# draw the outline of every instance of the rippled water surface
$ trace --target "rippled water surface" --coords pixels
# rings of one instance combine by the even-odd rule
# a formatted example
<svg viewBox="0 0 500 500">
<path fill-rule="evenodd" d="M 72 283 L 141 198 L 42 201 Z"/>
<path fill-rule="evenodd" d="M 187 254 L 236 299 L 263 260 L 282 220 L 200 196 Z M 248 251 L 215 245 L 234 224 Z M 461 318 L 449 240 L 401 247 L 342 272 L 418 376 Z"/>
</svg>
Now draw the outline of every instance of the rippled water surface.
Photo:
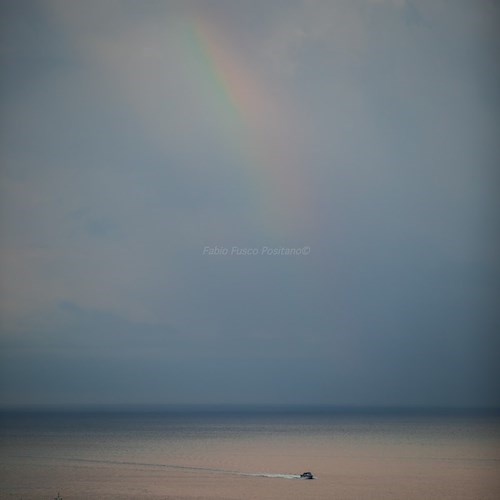
<svg viewBox="0 0 500 500">
<path fill-rule="evenodd" d="M 9 499 L 54 498 L 59 491 L 63 499 L 104 498 L 183 498 L 243 499 L 366 498 L 429 498 L 500 499 L 500 419 L 498 415 L 473 413 L 429 414 L 350 412 L 310 412 L 158 411 L 154 412 L 37 412 L 6 412 L 0 416 L 0 497 Z M 300 479 L 299 473 L 311 470 L 318 479 L 311 481 Z"/>
</svg>

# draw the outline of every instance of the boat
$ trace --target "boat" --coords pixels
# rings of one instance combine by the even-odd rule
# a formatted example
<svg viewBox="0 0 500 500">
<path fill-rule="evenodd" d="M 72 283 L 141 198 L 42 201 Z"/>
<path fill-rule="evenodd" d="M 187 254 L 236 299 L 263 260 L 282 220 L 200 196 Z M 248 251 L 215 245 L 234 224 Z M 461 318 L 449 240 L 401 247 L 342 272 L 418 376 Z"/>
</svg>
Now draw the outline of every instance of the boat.
<svg viewBox="0 0 500 500">
<path fill-rule="evenodd" d="M 312 473 L 308 471 L 301 474 L 300 473 L 300 478 L 305 479 L 314 479 L 314 477 Z"/>
</svg>

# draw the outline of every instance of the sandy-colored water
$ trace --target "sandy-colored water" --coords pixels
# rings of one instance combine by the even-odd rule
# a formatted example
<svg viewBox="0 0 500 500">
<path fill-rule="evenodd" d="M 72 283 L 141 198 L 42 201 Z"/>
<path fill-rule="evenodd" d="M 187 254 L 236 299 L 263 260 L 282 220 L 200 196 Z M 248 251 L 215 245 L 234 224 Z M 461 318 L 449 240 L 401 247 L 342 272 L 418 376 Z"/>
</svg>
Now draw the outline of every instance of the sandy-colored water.
<svg viewBox="0 0 500 500">
<path fill-rule="evenodd" d="M 333 416 L 240 416 L 176 417 L 154 416 L 108 417 L 69 417 L 36 422 L 31 419 L 4 422 L 0 466 L 0 499 L 53 499 L 59 491 L 63 499 L 150 499 L 448 499 L 500 499 L 500 436 L 498 419 L 486 418 Z M 319 479 L 311 481 L 285 477 L 311 469 Z"/>
</svg>

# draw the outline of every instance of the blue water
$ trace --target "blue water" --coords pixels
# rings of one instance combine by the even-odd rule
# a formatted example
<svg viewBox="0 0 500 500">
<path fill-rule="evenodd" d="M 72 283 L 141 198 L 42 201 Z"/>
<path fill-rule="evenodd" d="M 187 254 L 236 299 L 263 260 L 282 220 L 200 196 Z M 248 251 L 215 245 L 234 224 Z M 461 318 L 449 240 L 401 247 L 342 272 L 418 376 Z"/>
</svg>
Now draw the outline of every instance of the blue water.
<svg viewBox="0 0 500 500">
<path fill-rule="evenodd" d="M 89 492 L 100 498 L 198 498 L 251 498 L 262 490 L 270 498 L 293 498 L 297 491 L 292 485 L 309 481 L 295 481 L 304 470 L 312 470 L 319 480 L 314 486 L 299 486 L 314 491 L 315 498 L 330 498 L 332 488 L 345 498 L 500 498 L 500 445 L 500 415 L 494 412 L 378 411 L 315 409 L 310 410 L 265 408 L 215 409 L 163 409 L 147 411 L 30 411 L 4 412 L 0 414 L 0 498 L 53 498 L 62 485 L 68 498 L 88 498 Z"/>
</svg>

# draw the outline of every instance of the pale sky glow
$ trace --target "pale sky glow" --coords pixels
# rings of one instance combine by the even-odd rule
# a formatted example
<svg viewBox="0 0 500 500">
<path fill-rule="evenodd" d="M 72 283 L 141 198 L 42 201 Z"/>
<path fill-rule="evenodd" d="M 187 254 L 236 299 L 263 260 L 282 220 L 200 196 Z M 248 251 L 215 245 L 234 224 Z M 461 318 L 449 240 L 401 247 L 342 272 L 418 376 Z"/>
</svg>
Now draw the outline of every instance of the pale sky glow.
<svg viewBox="0 0 500 500">
<path fill-rule="evenodd" d="M 391 0 L 142 1 L 25 0 L 2 2 L 0 37 L 0 400 L 3 404 L 170 403 L 273 403 L 370 405 L 499 406 L 500 297 L 498 177 L 500 158 L 500 7 L 495 1 Z M 307 255 L 268 255 L 262 248 L 311 248 Z M 204 251 L 204 247 L 228 249 L 227 255 Z"/>
</svg>

